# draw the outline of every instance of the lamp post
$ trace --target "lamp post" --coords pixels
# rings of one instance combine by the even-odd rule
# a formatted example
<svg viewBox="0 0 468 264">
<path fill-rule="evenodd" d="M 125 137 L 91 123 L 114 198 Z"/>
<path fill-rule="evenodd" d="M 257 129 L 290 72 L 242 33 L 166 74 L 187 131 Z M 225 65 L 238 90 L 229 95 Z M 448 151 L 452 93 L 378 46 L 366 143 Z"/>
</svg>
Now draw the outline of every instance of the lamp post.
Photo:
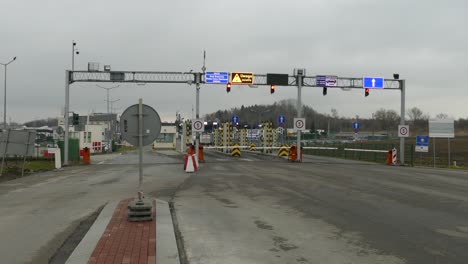
<svg viewBox="0 0 468 264">
<path fill-rule="evenodd" d="M 7 81 L 7 66 L 11 63 L 16 60 L 16 57 L 15 57 L 7 63 L 0 63 L 0 64 L 4 66 L 5 70 L 4 68 L 4 112 L 3 125 L 4 129 L 7 129 L 6 116 L 6 99 Z"/>
<path fill-rule="evenodd" d="M 76 42 L 74 41 L 72 41 L 72 73 L 74 70 L 74 55 L 77 54 L 78 56 L 79 52 L 75 47 L 76 47 Z"/>
</svg>

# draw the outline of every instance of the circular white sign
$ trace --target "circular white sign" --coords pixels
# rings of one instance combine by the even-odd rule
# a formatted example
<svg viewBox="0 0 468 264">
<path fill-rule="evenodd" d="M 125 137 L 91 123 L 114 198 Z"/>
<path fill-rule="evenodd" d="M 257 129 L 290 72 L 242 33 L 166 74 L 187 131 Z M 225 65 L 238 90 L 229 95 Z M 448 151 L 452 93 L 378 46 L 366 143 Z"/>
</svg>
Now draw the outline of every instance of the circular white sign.
<svg viewBox="0 0 468 264">
<path fill-rule="evenodd" d="M 304 124 L 305 123 L 301 120 L 297 120 L 296 123 L 296 128 L 300 129 L 303 128 Z"/>
<path fill-rule="evenodd" d="M 197 130 L 201 130 L 203 126 L 203 123 L 200 121 L 195 121 L 193 125 L 194 129 Z"/>
<path fill-rule="evenodd" d="M 408 131 L 409 130 L 405 127 L 401 127 L 400 130 L 400 134 L 404 136 L 405 135 L 407 135 Z"/>
</svg>

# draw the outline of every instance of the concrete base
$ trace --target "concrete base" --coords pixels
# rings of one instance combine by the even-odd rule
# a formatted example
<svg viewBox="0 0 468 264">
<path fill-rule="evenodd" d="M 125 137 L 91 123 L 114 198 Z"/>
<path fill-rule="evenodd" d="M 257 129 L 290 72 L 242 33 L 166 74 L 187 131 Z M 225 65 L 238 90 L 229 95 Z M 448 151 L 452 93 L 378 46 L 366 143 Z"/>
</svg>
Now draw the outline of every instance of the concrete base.
<svg viewBox="0 0 468 264">
<path fill-rule="evenodd" d="M 152 201 L 147 199 L 136 199 L 128 203 L 128 221 L 134 222 L 145 221 L 152 221 Z"/>
</svg>

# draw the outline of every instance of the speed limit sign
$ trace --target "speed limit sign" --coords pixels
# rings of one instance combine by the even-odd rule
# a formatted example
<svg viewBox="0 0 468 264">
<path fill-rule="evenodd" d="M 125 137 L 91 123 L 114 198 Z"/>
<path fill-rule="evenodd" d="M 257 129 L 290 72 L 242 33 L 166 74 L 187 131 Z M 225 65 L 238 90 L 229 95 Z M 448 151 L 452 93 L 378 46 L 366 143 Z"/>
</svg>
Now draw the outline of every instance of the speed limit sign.
<svg viewBox="0 0 468 264">
<path fill-rule="evenodd" d="M 399 125 L 398 128 L 398 136 L 401 137 L 409 137 L 409 126 L 407 125 Z"/>
<path fill-rule="evenodd" d="M 294 130 L 297 131 L 305 131 L 305 118 L 294 118 Z"/>
<path fill-rule="evenodd" d="M 192 131 L 195 132 L 204 132 L 204 121 L 199 119 L 195 119 L 192 123 Z"/>
</svg>

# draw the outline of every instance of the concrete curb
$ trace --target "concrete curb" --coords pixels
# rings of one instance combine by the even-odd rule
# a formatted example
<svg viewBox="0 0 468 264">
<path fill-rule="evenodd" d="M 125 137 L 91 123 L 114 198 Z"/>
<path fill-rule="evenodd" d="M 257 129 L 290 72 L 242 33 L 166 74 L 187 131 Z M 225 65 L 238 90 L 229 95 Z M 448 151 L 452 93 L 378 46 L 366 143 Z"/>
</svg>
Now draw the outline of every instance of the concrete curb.
<svg viewBox="0 0 468 264">
<path fill-rule="evenodd" d="M 103 209 L 87 233 L 73 252 L 67 260 L 65 264 L 80 264 L 87 263 L 97 244 L 105 230 L 110 221 L 117 206 L 119 202 L 118 201 L 114 202 L 109 202 Z"/>
<path fill-rule="evenodd" d="M 156 227 L 156 263 L 161 264 L 179 264 L 179 257 L 172 218 L 170 211 L 169 205 L 167 202 L 157 199 L 151 199 L 156 201 L 156 219 L 155 223 Z M 103 209 L 87 233 L 67 260 L 65 264 L 80 264 L 87 263 L 99 241 L 113 216 L 115 210 L 120 201 L 113 202 L 109 202 Z"/>
<path fill-rule="evenodd" d="M 156 263 L 161 264 L 180 264 L 179 255 L 177 246 L 172 218 L 168 202 L 162 200 L 156 199 L 156 206 L 158 209 L 156 213 Z"/>
</svg>

